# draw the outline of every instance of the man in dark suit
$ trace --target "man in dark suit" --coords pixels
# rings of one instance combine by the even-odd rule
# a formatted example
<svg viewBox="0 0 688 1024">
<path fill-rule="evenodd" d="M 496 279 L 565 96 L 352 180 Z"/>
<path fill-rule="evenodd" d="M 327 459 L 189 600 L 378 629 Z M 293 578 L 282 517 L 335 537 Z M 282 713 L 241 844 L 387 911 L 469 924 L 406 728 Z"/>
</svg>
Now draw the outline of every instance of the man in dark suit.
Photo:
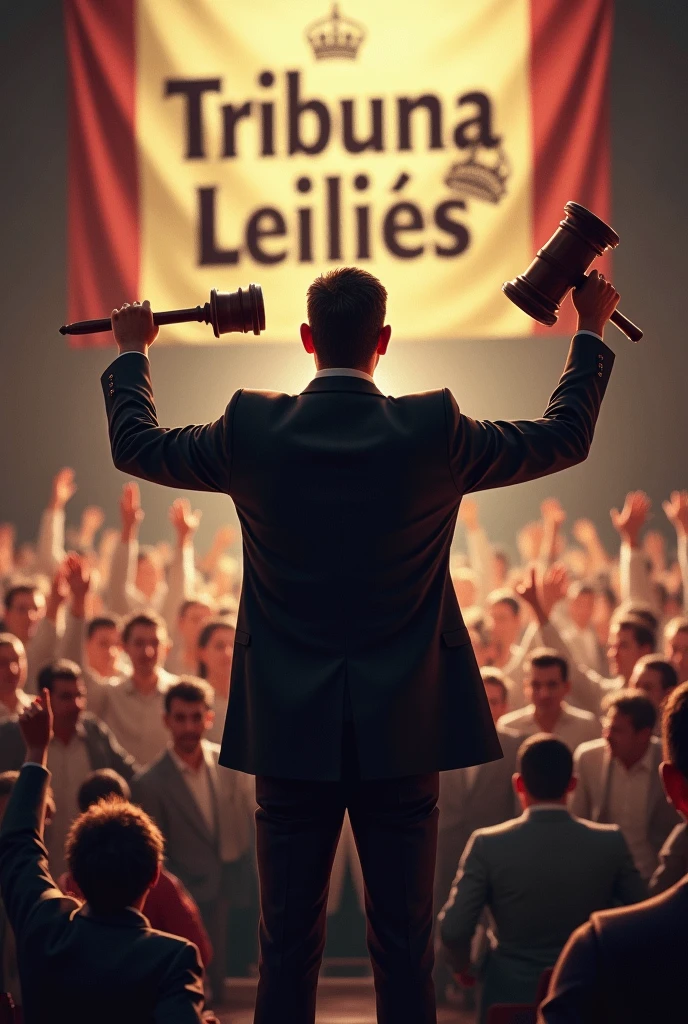
<svg viewBox="0 0 688 1024">
<path fill-rule="evenodd" d="M 596 913 L 574 932 L 560 956 L 551 980 L 548 997 L 539 1010 L 538 1024 L 573 1024 L 580 1021 L 586 1024 L 646 1024 L 650 1021 L 677 1021 L 685 1019 L 685 966 L 688 943 L 688 875 L 662 893 L 632 908 Z M 682 817 L 688 816 L 688 683 L 683 683 L 671 693 L 664 710 L 662 728 L 665 759 L 660 767 L 662 781 L 668 798 Z"/>
<path fill-rule="evenodd" d="M 516 422 L 477 422 L 461 414 L 448 389 L 391 399 L 378 390 L 371 375 L 389 343 L 392 327 L 385 325 L 386 293 L 379 281 L 361 269 L 341 268 L 316 279 L 308 291 L 308 323 L 300 326 L 304 348 L 316 358 L 316 378 L 298 395 L 239 390 L 215 423 L 169 430 L 158 425 L 146 353 L 158 333 L 148 303 L 113 310 L 113 329 L 121 354 L 102 376 L 114 464 L 124 472 L 172 487 L 225 492 L 234 500 L 243 530 L 244 571 L 229 699 L 220 764 L 257 775 L 257 840 L 262 903 L 261 966 L 256 1015 L 257 1024 L 288 1019 L 295 1024 L 314 1020 L 316 983 L 324 944 L 328 879 L 345 810 L 349 811 L 366 884 L 369 943 L 381 1022 L 428 1024 L 435 1019 L 432 977 L 432 885 L 437 826 L 438 772 L 497 759 L 501 753 L 477 666 L 449 574 L 449 551 L 463 493 L 530 480 L 585 460 L 614 358 L 600 337 L 619 296 L 595 271 L 576 297 L 581 332 L 574 339 L 564 373 L 542 419 Z"/>
<path fill-rule="evenodd" d="M 190 1024 L 202 1021 L 203 975 L 197 948 L 186 940 L 152 930 L 140 910 L 159 875 L 164 842 L 158 829 L 142 810 L 124 802 L 96 805 L 79 818 L 69 835 L 68 854 L 71 873 L 87 900 L 84 905 L 60 892 L 50 874 L 43 837 L 46 789 L 51 775 L 46 768 L 52 725 L 49 692 L 45 691 L 20 717 L 20 726 L 26 745 L 26 759 L 7 806 L 0 831 L 0 886 L 7 916 L 15 936 L 25 1024 L 64 1019 L 73 1024 L 120 1024 L 124 1019 L 130 1024 Z"/>
</svg>

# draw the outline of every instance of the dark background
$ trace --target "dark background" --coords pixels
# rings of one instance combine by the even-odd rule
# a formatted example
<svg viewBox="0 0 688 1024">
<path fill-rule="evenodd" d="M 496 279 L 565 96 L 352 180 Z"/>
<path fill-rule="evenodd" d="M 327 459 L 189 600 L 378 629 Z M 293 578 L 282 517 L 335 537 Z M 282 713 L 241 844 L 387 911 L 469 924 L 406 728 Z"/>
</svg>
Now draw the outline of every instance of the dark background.
<svg viewBox="0 0 688 1024">
<path fill-rule="evenodd" d="M 688 358 L 685 333 L 688 137 L 688 4 L 683 0 L 619 0 L 616 8 L 611 87 L 613 225 L 623 239 L 615 257 L 614 280 L 621 293 L 623 310 L 646 330 L 645 338 L 636 348 L 610 326 L 605 337 L 618 357 L 588 462 L 555 478 L 483 494 L 479 500 L 486 525 L 495 539 L 512 544 L 516 528 L 537 515 L 540 499 L 554 492 L 573 517 L 588 515 L 601 525 L 604 539 L 613 542 L 608 510 L 630 489 L 646 488 L 655 504 L 655 522 L 671 536 L 659 504 L 671 489 L 688 487 L 686 456 Z M 0 520 L 16 522 L 20 541 L 33 538 L 54 471 L 64 464 L 74 466 L 80 488 L 68 509 L 74 523 L 85 504 L 102 504 L 113 522 L 123 478 L 111 465 L 99 377 L 110 361 L 107 351 L 70 350 L 56 329 L 66 318 L 66 67 L 60 0 L 23 0 L 4 5 L 0 20 L 0 73 L 2 77 L 0 187 L 4 239 L 0 379 Z M 381 386 L 394 392 L 449 386 L 467 414 L 492 418 L 540 416 L 563 364 L 568 342 L 554 336 L 534 339 L 392 345 L 382 365 Z M 238 386 L 299 390 L 310 378 L 312 366 L 300 347 L 295 327 L 294 347 L 254 342 L 229 347 L 161 347 L 153 350 L 154 379 L 161 422 L 172 425 L 216 418 Z M 169 534 L 164 515 L 174 493 L 159 487 L 141 485 L 146 516 L 141 539 L 151 542 Z M 233 507 L 227 497 L 202 494 L 192 498 L 204 512 L 201 544 L 223 520 L 235 520 Z M 228 289 L 244 282 L 227 280 L 220 285 Z M 457 263 L 457 294 L 461 287 L 460 267 Z M 394 325 L 393 295 L 388 316 Z"/>
</svg>

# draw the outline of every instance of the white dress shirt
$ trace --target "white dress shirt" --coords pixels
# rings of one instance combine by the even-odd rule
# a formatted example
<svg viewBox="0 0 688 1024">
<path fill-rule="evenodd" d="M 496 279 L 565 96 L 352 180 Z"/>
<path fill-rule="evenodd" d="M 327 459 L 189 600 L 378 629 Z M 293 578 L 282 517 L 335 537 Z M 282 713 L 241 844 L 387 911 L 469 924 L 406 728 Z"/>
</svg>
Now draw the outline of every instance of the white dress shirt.
<svg viewBox="0 0 688 1024">
<path fill-rule="evenodd" d="M 344 376 L 357 377 L 368 381 L 374 383 L 373 376 L 363 371 L 357 369 L 343 367 L 345 368 L 325 368 L 318 370 L 315 374 L 314 379 L 325 377 L 338 376 Z"/>
<path fill-rule="evenodd" d="M 214 795 L 208 767 L 204 756 L 198 768 L 194 769 L 175 752 L 171 743 L 168 747 L 169 754 L 173 762 L 182 776 L 206 824 L 211 835 L 215 835 L 216 825 Z"/>
<path fill-rule="evenodd" d="M 84 725 L 78 722 L 75 734 L 67 745 L 56 737 L 51 740 L 48 749 L 47 767 L 52 776 L 50 781 L 55 801 L 55 813 L 45 832 L 45 840 L 49 856 L 50 869 L 54 877 L 58 877 L 67 869 L 64 857 L 64 843 L 70 826 L 79 813 L 77 801 L 78 789 L 92 770 L 85 739 Z"/>
<path fill-rule="evenodd" d="M 135 760 L 142 767 L 151 763 L 165 750 L 169 735 L 163 721 L 164 709 L 164 694 L 169 685 L 159 670 L 157 686 L 150 693 L 143 693 L 136 688 L 131 677 L 107 689 L 101 711 L 101 718 L 110 728 L 121 745 Z"/>
<path fill-rule="evenodd" d="M 644 756 L 629 769 L 615 758 L 611 761 L 607 813 L 608 820 L 619 826 L 626 840 L 637 868 L 643 879 L 649 880 L 656 866 L 656 857 L 647 839 L 648 811 L 648 803 L 650 783 L 650 774 L 653 770 L 652 750 L 649 746 Z"/>
</svg>

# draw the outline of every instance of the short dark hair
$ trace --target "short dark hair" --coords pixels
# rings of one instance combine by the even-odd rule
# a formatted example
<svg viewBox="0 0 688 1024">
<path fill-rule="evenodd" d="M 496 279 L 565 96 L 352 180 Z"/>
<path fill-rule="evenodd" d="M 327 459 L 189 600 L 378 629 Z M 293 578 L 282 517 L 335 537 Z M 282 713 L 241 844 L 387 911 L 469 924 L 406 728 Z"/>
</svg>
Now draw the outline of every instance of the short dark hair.
<svg viewBox="0 0 688 1024">
<path fill-rule="evenodd" d="M 65 852 L 70 872 L 89 905 L 98 913 L 112 913 L 130 906 L 139 899 L 151 885 L 162 862 L 164 843 L 159 829 L 152 819 L 140 808 L 117 797 L 98 801 L 77 818 L 70 828 L 65 845 Z"/>
<path fill-rule="evenodd" d="M 0 799 L 6 797 L 10 796 L 19 777 L 19 771 L 10 770 L 0 773 Z"/>
<path fill-rule="evenodd" d="M 143 626 L 163 629 L 167 636 L 167 626 L 165 620 L 153 610 L 149 610 L 136 612 L 128 616 L 123 622 L 121 635 L 123 644 L 128 643 L 131 633 L 136 626 Z"/>
<path fill-rule="evenodd" d="M 118 622 L 114 617 L 103 615 L 105 616 L 97 616 L 89 620 L 86 627 L 86 637 L 89 641 L 99 629 L 111 628 L 118 629 Z"/>
<path fill-rule="evenodd" d="M 127 802 L 131 800 L 131 790 L 126 780 L 113 769 L 106 768 L 96 770 L 87 775 L 80 787 L 77 794 L 77 802 L 80 812 L 84 812 L 100 800 L 113 797 L 117 797 Z"/>
<path fill-rule="evenodd" d="M 514 591 L 509 588 L 503 588 L 492 591 L 487 597 L 486 603 L 488 607 L 493 607 L 498 604 L 506 604 L 515 616 L 518 616 L 520 612 L 520 605 Z"/>
<path fill-rule="evenodd" d="M 580 595 L 595 596 L 597 591 L 594 583 L 588 580 L 578 580 L 572 582 L 568 588 L 566 596 L 568 600 L 576 600 Z"/>
<path fill-rule="evenodd" d="M 497 686 L 500 690 L 504 702 L 508 704 L 510 692 L 510 686 L 501 670 L 491 666 L 484 666 L 480 671 L 484 684 L 489 684 Z"/>
<path fill-rule="evenodd" d="M 59 680 L 65 680 L 75 682 L 81 678 L 82 674 L 81 669 L 77 663 L 67 659 L 58 659 L 45 666 L 39 671 L 37 679 L 37 687 L 39 695 L 46 688 L 52 696 L 55 681 Z"/>
<path fill-rule="evenodd" d="M 643 618 L 626 615 L 616 620 L 612 620 L 613 625 L 620 630 L 625 629 L 632 632 L 634 641 L 638 646 L 645 646 L 650 647 L 653 651 L 656 647 L 656 634 L 654 630 L 650 628 L 647 621 Z"/>
<path fill-rule="evenodd" d="M 659 624 L 659 619 L 652 606 L 649 602 L 637 600 L 628 600 L 621 603 L 615 611 L 614 616 L 615 622 L 623 619 L 638 620 L 645 625 L 651 632 L 656 634 Z"/>
<path fill-rule="evenodd" d="M 672 663 L 654 654 L 647 654 L 638 659 L 634 668 L 634 673 L 640 666 L 640 670 L 651 669 L 656 671 L 660 674 L 662 689 L 665 694 L 673 689 L 679 684 L 678 674 Z"/>
<path fill-rule="evenodd" d="M 5 610 L 10 610 L 12 606 L 15 597 L 20 594 L 35 594 L 37 591 L 40 592 L 41 588 L 35 583 L 27 581 L 27 582 L 18 583 L 13 585 L 8 588 L 4 595 L 3 601 Z"/>
<path fill-rule="evenodd" d="M 212 608 L 212 604 L 209 598 L 205 599 L 200 597 L 185 599 L 178 608 L 178 618 L 181 620 L 189 609 L 195 606 L 199 606 Z"/>
<path fill-rule="evenodd" d="M 527 738 L 519 748 L 517 758 L 517 767 L 528 793 L 537 800 L 560 800 L 565 794 L 573 773 L 573 758 L 570 750 L 563 741 L 549 734 L 537 733 Z"/>
<path fill-rule="evenodd" d="M 662 719 L 662 732 L 664 752 L 664 758 L 673 764 L 688 782 L 688 682 L 684 682 L 673 690 L 664 707 Z"/>
<path fill-rule="evenodd" d="M 189 675 L 180 675 L 176 683 L 169 687 L 164 693 L 164 707 L 167 714 L 171 712 L 172 701 L 178 699 L 190 703 L 203 702 L 208 709 L 212 709 L 214 701 L 214 695 L 211 687 L 200 678 Z"/>
<path fill-rule="evenodd" d="M 625 688 L 615 693 L 610 694 L 602 701 L 602 709 L 605 714 L 614 709 L 628 716 L 636 732 L 646 729 L 653 730 L 657 720 L 657 710 L 646 694 L 639 690 Z"/>
<path fill-rule="evenodd" d="M 545 668 L 559 667 L 563 683 L 568 681 L 568 661 L 555 648 L 541 647 L 533 649 L 527 657 L 524 667 L 525 672 L 528 673 L 532 667 Z"/>
<path fill-rule="evenodd" d="M 376 349 L 379 335 L 385 321 L 387 293 L 380 281 L 367 271 L 356 267 L 342 267 L 322 274 L 312 282 L 307 293 L 307 313 L 315 350 L 321 360 L 333 366 L 347 366 L 358 368 L 367 364 Z"/>
</svg>

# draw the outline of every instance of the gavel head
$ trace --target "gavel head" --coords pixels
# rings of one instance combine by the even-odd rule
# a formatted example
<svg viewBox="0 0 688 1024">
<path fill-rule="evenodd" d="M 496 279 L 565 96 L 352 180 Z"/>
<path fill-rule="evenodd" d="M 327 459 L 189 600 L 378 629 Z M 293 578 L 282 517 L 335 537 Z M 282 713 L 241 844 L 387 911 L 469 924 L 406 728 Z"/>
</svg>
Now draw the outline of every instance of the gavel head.
<svg viewBox="0 0 688 1024">
<path fill-rule="evenodd" d="M 246 291 L 240 288 L 236 292 L 222 293 L 213 288 L 210 297 L 208 322 L 212 324 L 215 337 L 232 332 L 248 333 L 251 329 L 255 335 L 259 335 L 265 328 L 265 310 L 261 286 L 251 283 Z"/>
<path fill-rule="evenodd" d="M 564 207 L 565 219 L 561 221 L 555 233 L 537 254 L 525 273 L 504 284 L 502 289 L 508 298 L 536 321 L 551 326 L 556 322 L 561 303 L 570 289 L 579 286 L 593 261 L 607 249 L 617 247 L 620 238 L 611 227 L 580 204 L 570 201 Z"/>
</svg>

